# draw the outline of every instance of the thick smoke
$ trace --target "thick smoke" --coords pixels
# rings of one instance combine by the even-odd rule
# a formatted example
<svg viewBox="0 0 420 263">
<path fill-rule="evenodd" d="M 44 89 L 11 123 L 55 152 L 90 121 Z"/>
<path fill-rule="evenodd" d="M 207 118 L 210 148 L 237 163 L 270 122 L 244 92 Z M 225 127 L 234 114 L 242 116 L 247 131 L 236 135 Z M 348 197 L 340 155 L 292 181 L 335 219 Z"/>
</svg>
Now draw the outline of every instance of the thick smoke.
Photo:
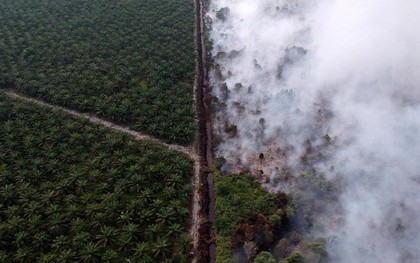
<svg viewBox="0 0 420 263">
<path fill-rule="evenodd" d="M 286 173 L 295 174 L 305 171 L 308 163 L 321 175 L 337 185 L 340 190 L 339 201 L 342 217 L 339 223 L 326 225 L 321 235 L 335 237 L 328 250 L 333 262 L 351 263 L 370 262 L 420 262 L 420 28 L 420 1 L 409 0 L 213 0 L 208 14 L 212 22 L 213 57 L 215 66 L 210 75 L 216 99 L 215 130 L 220 136 L 218 154 L 228 160 L 225 169 L 236 172 L 242 169 L 263 173 L 272 187 L 291 187 L 291 182 L 283 184 L 275 178 Z"/>
</svg>

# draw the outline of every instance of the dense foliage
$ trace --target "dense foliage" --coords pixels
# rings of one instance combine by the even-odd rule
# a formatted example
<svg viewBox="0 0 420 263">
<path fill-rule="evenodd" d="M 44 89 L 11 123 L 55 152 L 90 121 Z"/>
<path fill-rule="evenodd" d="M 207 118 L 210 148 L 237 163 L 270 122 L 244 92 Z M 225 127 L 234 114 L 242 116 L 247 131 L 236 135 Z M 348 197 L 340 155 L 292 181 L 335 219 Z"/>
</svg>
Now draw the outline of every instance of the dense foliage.
<svg viewBox="0 0 420 263">
<path fill-rule="evenodd" d="M 263 251 L 258 254 L 253 263 L 277 263 L 276 259 L 268 252 L 267 251 Z"/>
<path fill-rule="evenodd" d="M 194 73 L 193 9 L 191 1 L 181 0 L 121 0 L 117 1 L 103 0 L 0 0 L 0 87 L 12 88 L 50 102 L 82 111 L 90 112 L 166 140 L 182 143 L 192 142 L 195 128 L 192 104 L 192 89 Z"/>
<path fill-rule="evenodd" d="M 259 213 L 270 215 L 275 213 L 276 209 L 274 202 L 275 195 L 270 193 L 263 189 L 260 183 L 251 175 L 240 175 L 224 176 L 220 174 L 216 174 L 215 179 L 216 194 L 217 218 L 216 224 L 218 234 L 225 236 L 230 235 L 239 222 L 254 214 Z"/>
<path fill-rule="evenodd" d="M 289 255 L 289 256 L 279 262 L 282 263 L 303 263 L 304 261 L 303 262 L 303 257 L 300 253 L 296 252 L 294 252 Z"/>
<path fill-rule="evenodd" d="M 128 135 L 110 132 L 102 126 L 90 124 L 85 120 L 69 116 L 65 113 L 18 101 L 0 93 L 0 262 L 166 262 L 185 262 L 190 240 L 185 230 L 189 217 L 189 204 L 191 197 L 191 188 L 189 181 L 192 170 L 192 162 L 186 157 L 148 142 L 136 142 Z"/>
<path fill-rule="evenodd" d="M 232 252 L 229 246 L 229 239 L 235 228 L 245 219 L 255 214 L 260 213 L 270 216 L 276 215 L 276 206 L 274 202 L 275 195 L 266 191 L 255 178 L 250 175 L 223 175 L 217 172 L 215 174 L 216 204 L 217 217 L 216 220 L 217 242 L 217 262 L 222 263 L 233 263 L 233 257 Z"/>
<path fill-rule="evenodd" d="M 256 178 L 249 174 L 241 175 L 223 175 L 217 168 L 215 174 L 216 202 L 217 216 L 216 221 L 217 243 L 217 263 L 247 262 L 274 262 L 289 263 L 312 262 L 328 262 L 328 256 L 325 250 L 325 240 L 310 237 L 304 238 L 301 231 L 311 231 L 312 226 L 308 226 L 309 215 L 305 212 L 310 204 L 312 207 L 319 206 L 317 199 L 326 202 L 330 197 L 331 185 L 313 173 L 302 174 L 299 178 L 301 186 L 305 193 L 298 191 L 291 197 L 283 193 L 271 193 L 265 190 Z"/>
</svg>

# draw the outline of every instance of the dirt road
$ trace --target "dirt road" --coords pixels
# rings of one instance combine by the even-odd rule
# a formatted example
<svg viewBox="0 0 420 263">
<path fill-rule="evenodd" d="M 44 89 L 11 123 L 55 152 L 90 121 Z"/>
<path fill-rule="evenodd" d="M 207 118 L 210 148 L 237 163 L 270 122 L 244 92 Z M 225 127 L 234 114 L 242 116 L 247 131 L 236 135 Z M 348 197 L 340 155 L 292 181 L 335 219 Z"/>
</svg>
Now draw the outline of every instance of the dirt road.
<svg viewBox="0 0 420 263">
<path fill-rule="evenodd" d="M 199 172 L 199 180 L 200 189 L 197 190 L 200 195 L 200 209 L 198 218 L 203 218 L 198 230 L 198 243 L 194 245 L 193 249 L 194 257 L 191 262 L 196 263 L 215 262 L 216 251 L 214 226 L 215 222 L 215 198 L 213 180 L 213 174 L 210 172 L 213 166 L 212 134 L 211 113 L 209 107 L 210 89 L 208 81 L 208 74 L 207 55 L 205 49 L 204 22 L 204 10 L 202 0 L 193 0 L 194 4 L 195 20 L 195 36 L 196 58 L 196 76 L 194 88 L 194 97 L 198 128 L 198 139 L 196 139 L 196 144 L 197 154 L 200 159 Z"/>
</svg>

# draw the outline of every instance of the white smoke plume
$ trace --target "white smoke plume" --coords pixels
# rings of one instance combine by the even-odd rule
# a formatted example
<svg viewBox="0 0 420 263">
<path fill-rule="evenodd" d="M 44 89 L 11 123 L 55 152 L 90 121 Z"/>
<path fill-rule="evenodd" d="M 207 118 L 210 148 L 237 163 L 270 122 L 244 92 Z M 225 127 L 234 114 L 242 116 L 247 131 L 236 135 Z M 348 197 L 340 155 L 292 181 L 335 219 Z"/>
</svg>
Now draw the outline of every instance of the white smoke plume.
<svg viewBox="0 0 420 263">
<path fill-rule="evenodd" d="M 236 172 L 242 169 L 264 173 L 272 187 L 288 187 L 274 183 L 277 176 L 287 170 L 297 173 L 304 170 L 302 161 L 308 154 L 308 146 L 322 157 L 312 156 L 312 166 L 321 174 L 340 187 L 339 204 L 343 213 L 340 223 L 324 227 L 322 234 L 336 237 L 327 251 L 334 262 L 349 263 L 372 262 L 392 263 L 399 262 L 420 262 L 420 0 L 212 0 L 208 14 L 212 22 L 211 38 L 213 42 L 212 54 L 215 66 L 211 73 L 211 79 L 217 101 L 214 130 L 221 138 L 216 153 L 228 160 L 226 169 Z M 326 140 L 334 142 L 334 148 L 325 147 Z"/>
</svg>

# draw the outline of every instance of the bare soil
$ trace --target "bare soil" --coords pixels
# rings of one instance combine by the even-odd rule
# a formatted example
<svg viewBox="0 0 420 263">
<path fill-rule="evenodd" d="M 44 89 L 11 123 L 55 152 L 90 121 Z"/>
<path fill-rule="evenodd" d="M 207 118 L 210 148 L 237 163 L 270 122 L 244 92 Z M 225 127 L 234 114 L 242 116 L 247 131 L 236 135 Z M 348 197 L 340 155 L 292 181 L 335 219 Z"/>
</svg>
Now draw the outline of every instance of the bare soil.
<svg viewBox="0 0 420 263">
<path fill-rule="evenodd" d="M 198 242 L 193 244 L 192 253 L 194 256 L 191 262 L 196 263 L 200 263 L 215 262 L 216 252 L 215 238 L 216 238 L 214 226 L 216 214 L 215 211 L 215 196 L 212 171 L 213 163 L 212 134 L 211 112 L 209 107 L 210 95 L 210 90 L 207 73 L 208 67 L 206 60 L 206 56 L 204 39 L 203 0 L 193 0 L 195 16 L 195 37 L 196 59 L 196 76 L 194 88 L 194 98 L 198 129 L 198 133 L 196 141 L 196 148 L 199 159 L 199 169 L 197 179 L 200 186 L 198 190 L 200 203 L 199 214 L 196 218 L 200 218 L 201 220 L 198 231 Z"/>
</svg>

